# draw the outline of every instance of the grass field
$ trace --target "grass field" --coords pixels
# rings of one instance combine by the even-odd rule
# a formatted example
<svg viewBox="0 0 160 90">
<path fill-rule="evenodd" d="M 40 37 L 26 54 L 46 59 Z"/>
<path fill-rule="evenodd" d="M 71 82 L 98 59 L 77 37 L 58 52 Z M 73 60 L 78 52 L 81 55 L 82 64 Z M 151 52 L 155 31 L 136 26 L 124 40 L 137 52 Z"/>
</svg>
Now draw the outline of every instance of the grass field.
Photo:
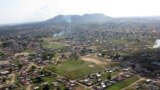
<svg viewBox="0 0 160 90">
<path fill-rule="evenodd" d="M 105 90 L 121 90 L 121 89 L 126 87 L 133 83 L 139 79 L 139 77 L 135 76 L 133 76 L 127 79 L 125 79 L 125 80 L 115 84 Z"/>
<path fill-rule="evenodd" d="M 24 51 L 25 52 L 26 52 L 30 54 L 35 53 L 35 51 L 33 49 L 29 48 Z"/>
<path fill-rule="evenodd" d="M 123 90 L 137 90 L 136 87 L 138 85 L 142 85 L 142 83 L 146 82 L 144 81 L 146 80 L 141 78 L 141 80 L 135 84 L 130 87 L 129 87 Z"/>
<path fill-rule="evenodd" d="M 50 84 L 55 81 L 56 81 L 56 77 L 52 76 L 47 76 L 49 77 L 45 77 L 41 78 L 45 81 L 43 82 L 48 82 Z"/>
<path fill-rule="evenodd" d="M 31 88 L 38 87 L 40 88 L 36 90 L 42 90 L 42 87 L 45 81 L 46 84 L 47 82 L 48 84 L 49 85 L 51 90 L 53 89 L 52 83 L 55 82 L 57 77 L 55 76 L 49 76 L 45 77 L 42 77 L 42 82 L 35 83 L 31 86 L 33 87 Z M 33 89 L 32 88 L 32 90 L 33 90 Z"/>
<path fill-rule="evenodd" d="M 43 47 L 48 48 L 52 49 L 50 48 L 56 49 L 60 49 L 64 47 L 64 44 L 63 44 L 59 42 L 54 41 L 54 38 L 43 38 L 43 42 L 41 43 Z"/>
<path fill-rule="evenodd" d="M 58 40 L 60 38 L 54 37 L 55 38 L 51 37 L 43 37 L 43 39 L 42 37 L 43 41 L 51 41 Z"/>
<path fill-rule="evenodd" d="M 75 79 L 80 78 L 91 73 L 92 73 L 103 70 L 104 69 L 100 66 L 93 63 L 80 60 L 70 60 L 63 62 L 58 65 L 50 65 L 46 67 L 47 69 L 57 73 L 61 75 L 71 79 Z"/>
<path fill-rule="evenodd" d="M 59 49 L 64 47 L 64 45 L 58 42 L 43 42 L 42 45 L 47 48 L 50 48 Z"/>
<path fill-rule="evenodd" d="M 124 39 L 118 38 L 120 39 L 112 39 L 111 41 L 115 44 L 119 45 L 120 44 L 129 44 L 127 43 L 131 41 L 128 41 L 130 40 Z"/>
<path fill-rule="evenodd" d="M 114 39 L 109 40 L 114 43 L 112 44 L 119 45 L 128 45 L 129 47 L 135 49 L 133 48 L 138 48 L 140 46 L 146 46 L 147 44 L 147 47 L 152 47 L 154 44 L 154 40 L 153 39 L 149 39 L 142 41 L 138 41 L 137 39 L 127 38 L 121 39 L 123 38 L 118 38 Z"/>
</svg>

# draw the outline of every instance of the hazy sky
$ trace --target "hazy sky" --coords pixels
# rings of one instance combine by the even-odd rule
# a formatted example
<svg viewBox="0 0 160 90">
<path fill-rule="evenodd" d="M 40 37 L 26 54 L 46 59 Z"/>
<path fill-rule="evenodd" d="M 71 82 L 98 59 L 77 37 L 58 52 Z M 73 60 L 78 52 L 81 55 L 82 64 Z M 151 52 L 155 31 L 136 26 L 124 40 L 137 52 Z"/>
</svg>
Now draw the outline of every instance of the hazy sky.
<svg viewBox="0 0 160 90">
<path fill-rule="evenodd" d="M 160 0 L 0 0 L 0 24 L 16 23 L 27 22 L 40 21 L 48 19 L 53 17 L 59 14 L 79 14 L 81 15 L 85 13 L 103 13 L 106 15 L 114 17 L 142 16 L 160 16 Z"/>
</svg>

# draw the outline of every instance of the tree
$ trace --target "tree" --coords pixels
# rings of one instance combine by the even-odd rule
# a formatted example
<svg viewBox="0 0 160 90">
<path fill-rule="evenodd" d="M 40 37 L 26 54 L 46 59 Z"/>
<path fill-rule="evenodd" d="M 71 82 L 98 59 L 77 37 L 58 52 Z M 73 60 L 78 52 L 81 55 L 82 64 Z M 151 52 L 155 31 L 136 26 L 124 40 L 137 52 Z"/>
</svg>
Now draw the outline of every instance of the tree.
<svg viewBox="0 0 160 90">
<path fill-rule="evenodd" d="M 106 53 L 104 50 L 101 54 L 102 57 L 105 57 Z"/>
<path fill-rule="evenodd" d="M 57 90 L 62 90 L 59 85 L 57 88 Z"/>
<path fill-rule="evenodd" d="M 33 79 L 33 83 L 39 83 L 43 81 L 44 80 L 40 77 L 37 77 Z"/>
<path fill-rule="evenodd" d="M 86 53 L 86 48 L 84 46 L 80 53 L 81 55 L 85 55 Z"/>
<path fill-rule="evenodd" d="M 5 83 L 6 82 L 6 78 L 2 78 L 2 83 Z"/>
<path fill-rule="evenodd" d="M 0 59 L 4 58 L 5 56 L 6 55 L 2 52 L 0 52 Z"/>
<path fill-rule="evenodd" d="M 44 90 L 50 90 L 50 88 L 48 84 L 44 86 L 43 89 Z"/>
<path fill-rule="evenodd" d="M 37 67 L 33 65 L 32 67 L 31 65 L 31 71 L 34 71 L 36 68 Z"/>
<path fill-rule="evenodd" d="M 135 69 L 136 66 L 133 64 L 131 65 L 132 69 Z"/>
<path fill-rule="evenodd" d="M 19 70 L 20 69 L 22 68 L 22 64 L 19 63 L 18 66 Z"/>
<path fill-rule="evenodd" d="M 110 80 L 111 80 L 111 73 L 108 73 L 107 75 L 107 79 Z"/>
<path fill-rule="evenodd" d="M 9 72 L 12 72 L 13 71 L 12 68 L 9 68 Z"/>
<path fill-rule="evenodd" d="M 79 59 L 79 55 L 76 53 L 72 53 L 70 56 L 72 59 L 77 60 Z"/>
</svg>

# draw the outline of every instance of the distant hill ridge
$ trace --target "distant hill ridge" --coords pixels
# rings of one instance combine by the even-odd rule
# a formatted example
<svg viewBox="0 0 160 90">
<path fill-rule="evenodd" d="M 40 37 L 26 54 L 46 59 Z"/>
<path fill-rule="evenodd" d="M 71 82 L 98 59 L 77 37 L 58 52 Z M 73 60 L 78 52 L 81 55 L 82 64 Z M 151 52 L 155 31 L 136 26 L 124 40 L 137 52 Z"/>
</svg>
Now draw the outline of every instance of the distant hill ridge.
<svg viewBox="0 0 160 90">
<path fill-rule="evenodd" d="M 81 16 L 79 15 L 59 15 L 53 18 L 46 21 L 46 22 L 53 23 L 76 23 L 87 22 L 85 23 L 94 22 L 105 22 L 112 19 L 111 17 L 107 16 L 106 16 L 103 14 L 85 14 Z"/>
<path fill-rule="evenodd" d="M 104 15 L 105 14 L 98 13 L 94 13 L 96 14 L 92 14 L 76 15 L 59 15 L 45 21 L 38 22 L 32 23 L 19 24 L 15 25 L 10 25 L 0 26 L 0 29 L 7 29 L 9 28 L 14 29 L 12 28 L 21 29 L 27 29 L 50 27 L 57 25 L 66 25 L 70 24 L 71 25 L 84 23 L 87 24 L 93 23 L 95 24 L 102 23 L 106 25 L 107 26 L 111 26 L 112 23 L 115 27 L 124 26 L 126 26 L 131 27 L 128 25 L 132 25 L 133 27 L 147 25 L 151 25 L 153 27 L 157 26 L 158 29 L 160 26 L 160 18 L 159 16 L 145 17 L 118 17 L 116 18 Z"/>
</svg>

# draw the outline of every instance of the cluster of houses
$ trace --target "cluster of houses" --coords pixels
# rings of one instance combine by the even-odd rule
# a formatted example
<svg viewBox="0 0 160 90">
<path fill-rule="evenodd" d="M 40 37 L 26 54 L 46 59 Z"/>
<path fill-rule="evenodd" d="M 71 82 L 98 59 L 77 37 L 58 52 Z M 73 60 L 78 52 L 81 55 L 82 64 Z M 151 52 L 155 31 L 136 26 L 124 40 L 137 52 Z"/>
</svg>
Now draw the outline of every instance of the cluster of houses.
<svg viewBox="0 0 160 90">
<path fill-rule="evenodd" d="M 2 84 L 3 86 L 5 84 L 6 85 L 11 81 L 12 77 L 10 76 L 9 76 L 12 72 L 11 68 L 13 68 L 13 64 L 12 66 L 9 62 L 5 63 L 1 63 L 0 66 L 0 89 Z M 1 62 L 2 62 L 2 61 L 1 60 Z M 5 62 L 6 62 L 6 61 L 5 60 Z"/>
<path fill-rule="evenodd" d="M 140 74 L 142 74 L 144 76 L 148 76 L 150 77 L 159 79 L 160 77 L 160 68 L 159 70 L 160 64 L 160 59 L 159 52 L 160 54 L 160 49 L 154 49 L 150 50 L 146 50 L 142 51 L 132 57 L 136 57 L 134 58 L 130 61 L 135 66 L 134 69 L 136 71 Z"/>
<path fill-rule="evenodd" d="M 25 86 L 29 85 L 29 84 L 33 85 L 37 83 L 41 83 L 40 86 L 36 86 L 32 88 L 35 90 L 38 90 L 42 87 L 49 86 L 49 88 L 58 88 L 60 87 L 59 84 L 63 85 L 65 89 L 66 88 L 68 90 L 74 90 L 77 85 L 75 81 L 71 80 L 70 80 L 66 78 L 57 77 L 57 75 L 49 71 L 45 70 L 41 68 L 34 68 L 30 67 L 32 68 L 28 71 L 26 72 L 21 72 L 18 77 L 18 79 L 20 83 L 21 84 Z M 46 77 L 50 77 L 48 78 L 52 79 L 56 78 L 56 80 L 51 83 L 53 84 L 49 84 L 48 81 L 44 81 L 43 77 L 44 78 Z"/>
<path fill-rule="evenodd" d="M 127 40 L 131 40 L 134 42 L 139 43 L 143 41 L 143 43 L 147 41 L 147 39 L 144 40 L 145 37 L 152 36 L 146 33 L 136 33 L 136 35 L 131 32 L 126 33 L 122 32 L 107 31 L 95 30 L 89 30 L 85 31 L 77 30 L 77 32 L 72 32 L 72 35 L 66 36 L 66 38 L 61 40 L 64 42 L 69 45 L 61 50 L 57 50 L 58 54 L 59 54 L 58 58 L 64 59 L 65 58 L 73 58 L 93 53 L 98 53 L 97 57 L 101 57 L 105 58 L 105 55 L 112 59 L 113 60 L 124 61 L 126 57 L 120 54 L 123 53 L 127 53 L 131 52 L 131 47 L 128 43 L 128 45 L 119 44 L 115 44 L 114 40 L 122 40 L 122 41 L 127 38 Z M 0 84 L 4 84 L 4 81 L 11 78 L 7 76 L 13 72 L 18 72 L 19 74 L 17 78 L 20 83 L 20 84 L 24 85 L 33 84 L 37 82 L 43 82 L 41 78 L 50 76 L 52 73 L 45 71 L 45 73 L 44 74 L 40 68 L 36 68 L 33 70 L 25 71 L 25 70 L 28 66 L 30 61 L 35 63 L 39 65 L 45 65 L 56 62 L 56 60 L 50 60 L 54 58 L 55 57 L 51 56 L 50 56 L 54 51 L 55 50 L 48 50 L 42 47 L 39 38 L 42 38 L 43 35 L 38 37 L 31 36 L 27 34 L 20 34 L 16 35 L 11 35 L 1 38 L 2 43 L 0 43 L 0 48 L 6 55 L 6 59 L 15 60 L 11 57 L 16 53 L 20 53 L 25 50 L 29 48 L 33 49 L 36 53 L 34 56 L 28 55 L 27 56 L 19 55 L 15 58 L 18 59 L 20 63 L 17 65 L 9 63 L 1 65 L 0 66 L 0 76 L 6 76 L 2 78 L 0 78 Z M 121 70 L 126 73 L 119 75 L 115 77 L 110 80 L 106 80 L 102 79 L 104 73 L 112 73 L 116 72 L 116 68 L 111 68 L 113 69 L 108 69 L 102 72 L 93 73 L 83 77 L 83 78 L 77 81 L 86 86 L 93 86 L 93 89 L 98 90 L 104 89 L 114 84 L 124 80 L 130 77 L 134 74 L 130 72 L 130 68 L 125 68 Z M 53 86 L 57 87 L 56 83 L 64 85 L 66 89 L 71 90 L 75 90 L 73 89 L 77 86 L 76 81 L 71 80 L 64 78 L 58 78 L 54 83 L 53 81 Z M 155 88 L 152 90 L 159 90 L 159 88 L 157 88 L 157 83 L 156 83 L 152 80 L 145 82 L 137 86 L 137 89 L 142 88 L 146 85 L 146 88 Z M 158 68 L 160 67 L 160 62 L 159 60 L 153 61 L 149 62 L 152 66 L 147 68 L 156 69 L 154 72 L 157 74 L 157 79 L 160 78 L 160 72 Z M 143 45 L 138 45 L 139 48 L 144 48 L 148 47 Z M 4 88 L 16 87 L 14 86 L 16 85 L 9 85 Z M 49 52 L 51 51 L 51 54 L 47 54 L 47 56 L 45 56 L 44 52 Z M 107 49 L 106 53 L 101 52 L 105 49 Z M 143 70 L 150 73 L 154 71 Z M 36 90 L 40 87 L 36 87 L 34 89 Z M 137 69 L 140 71 L 141 67 Z M 45 83 L 44 86 L 46 85 Z"/>
<path fill-rule="evenodd" d="M 68 90 L 75 90 L 75 89 L 77 85 L 76 81 L 67 79 L 65 78 L 62 78 L 55 80 L 59 83 L 64 85 L 65 87 L 64 88 Z"/>
<path fill-rule="evenodd" d="M 35 90 L 42 90 L 39 88 L 45 88 L 43 87 L 48 86 L 48 88 L 52 89 L 50 90 L 55 89 L 62 89 L 62 88 L 66 90 L 75 90 L 76 86 L 77 88 L 77 83 L 73 80 L 68 80 L 70 79 L 58 77 L 57 79 L 50 84 L 47 82 L 45 82 L 39 86 L 36 86 L 32 88 Z M 48 89 L 47 88 L 47 90 L 48 90 Z"/>
<path fill-rule="evenodd" d="M 11 73 L 11 70 L 9 69 L 13 68 L 13 65 L 8 61 L 0 61 L 0 76 L 7 75 Z"/>
<path fill-rule="evenodd" d="M 100 73 L 93 73 L 95 74 L 91 74 L 86 76 L 80 80 L 78 81 L 84 85 L 89 86 L 91 86 L 103 80 L 101 78 L 100 79 L 101 75 Z"/>
<path fill-rule="evenodd" d="M 85 31 L 78 30 L 80 31 L 72 32 L 74 34 L 67 36 L 67 37 L 66 41 L 70 41 L 71 42 L 67 43 L 71 45 L 71 47 L 76 46 L 87 46 L 91 47 L 94 46 L 96 50 L 97 48 L 98 50 L 98 51 L 102 49 L 102 50 L 107 49 L 107 52 L 105 56 L 107 56 L 113 60 L 124 61 L 124 60 L 128 60 L 127 54 L 129 54 L 136 49 L 138 50 L 147 49 L 150 45 L 151 44 L 147 42 L 152 38 L 152 39 L 156 37 L 158 38 L 158 32 L 157 34 L 153 33 L 135 32 L 118 32 L 112 31 L 90 30 L 83 30 Z M 154 64 L 159 65 L 159 63 L 155 63 L 155 62 L 151 64 Z"/>
<path fill-rule="evenodd" d="M 10 76 L 1 76 L 0 78 L 0 82 L 1 86 L 2 84 L 6 84 L 11 81 L 12 77 Z"/>
<path fill-rule="evenodd" d="M 132 74 L 134 73 L 125 72 L 127 73 L 121 74 L 109 80 L 104 80 L 99 83 L 91 88 L 95 89 L 93 90 L 103 90 L 113 85 L 126 79 L 134 75 Z"/>
<path fill-rule="evenodd" d="M 109 78 L 113 77 L 111 75 L 111 74 L 117 72 L 119 72 L 119 68 L 116 67 L 112 68 L 107 68 L 106 70 L 99 72 L 87 75 L 88 76 L 85 76 L 79 80 L 77 81 L 86 86 L 92 86 L 96 84 L 101 82 L 101 80 L 102 82 L 104 78 L 107 78 L 107 75 L 110 74 L 110 77 Z"/>
<path fill-rule="evenodd" d="M 147 80 L 143 80 L 142 82 L 136 84 L 135 87 L 136 90 L 160 90 L 160 81 L 159 80 L 149 79 L 145 79 Z"/>
<path fill-rule="evenodd" d="M 40 78 L 45 77 L 47 77 L 52 75 L 52 73 L 45 70 L 43 70 L 40 68 L 31 67 L 31 69 L 29 71 L 23 72 L 20 73 L 18 78 L 19 82 L 23 85 L 27 85 L 31 83 L 35 83 L 40 82 L 43 80 Z"/>
<path fill-rule="evenodd" d="M 18 86 L 14 84 L 15 83 L 11 81 L 13 81 L 13 76 L 11 75 L 13 71 L 13 69 L 11 70 L 7 68 L 12 68 L 11 67 L 7 65 L 7 67 L 6 66 L 5 68 L 3 64 L 3 69 L 0 70 L 0 90 L 9 90 L 14 89 Z M 11 66 L 13 67 L 12 64 Z"/>
<path fill-rule="evenodd" d="M 17 90 L 18 88 L 19 87 L 15 84 L 10 84 L 12 85 L 5 85 L 2 87 L 0 87 L 0 90 Z"/>
</svg>

